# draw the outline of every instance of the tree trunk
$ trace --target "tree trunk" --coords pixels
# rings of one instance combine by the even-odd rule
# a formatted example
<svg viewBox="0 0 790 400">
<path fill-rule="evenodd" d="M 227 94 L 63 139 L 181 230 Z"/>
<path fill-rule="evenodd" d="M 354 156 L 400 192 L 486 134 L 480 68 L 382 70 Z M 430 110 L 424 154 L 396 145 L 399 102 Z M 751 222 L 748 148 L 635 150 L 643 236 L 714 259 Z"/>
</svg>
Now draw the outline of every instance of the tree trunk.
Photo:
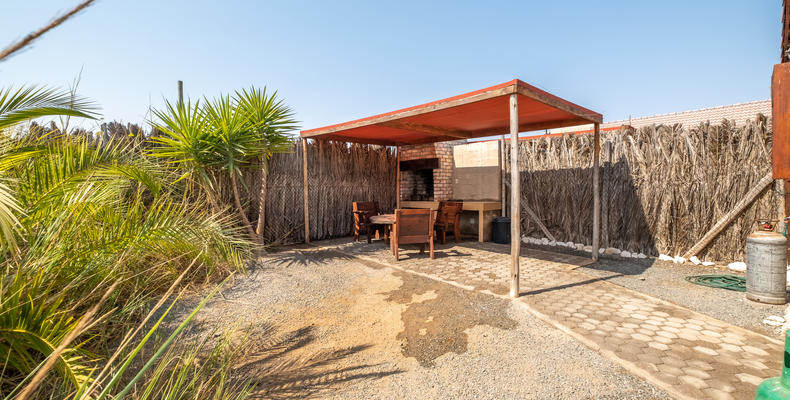
<svg viewBox="0 0 790 400">
<path fill-rule="evenodd" d="M 236 176 L 236 171 L 231 171 L 231 181 L 233 192 L 234 201 L 239 214 L 251 238 L 256 241 L 260 241 L 253 228 L 251 223 L 248 218 L 242 206 L 239 193 Z"/>
<path fill-rule="evenodd" d="M 262 245 L 264 241 L 265 210 L 266 199 L 267 189 L 267 184 L 268 174 L 267 161 L 265 158 L 261 158 L 261 185 L 259 197 L 259 211 L 256 231 Z"/>
</svg>

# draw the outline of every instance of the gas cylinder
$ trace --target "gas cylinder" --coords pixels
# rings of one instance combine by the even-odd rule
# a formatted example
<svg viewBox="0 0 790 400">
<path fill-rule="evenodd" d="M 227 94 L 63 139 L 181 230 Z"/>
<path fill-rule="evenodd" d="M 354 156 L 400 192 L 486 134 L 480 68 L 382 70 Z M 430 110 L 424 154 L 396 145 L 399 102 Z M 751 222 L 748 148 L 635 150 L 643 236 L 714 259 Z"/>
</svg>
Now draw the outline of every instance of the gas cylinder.
<svg viewBox="0 0 790 400">
<path fill-rule="evenodd" d="M 748 236 L 746 242 L 746 257 L 747 271 L 746 282 L 747 290 L 746 297 L 751 300 L 771 304 L 786 304 L 787 273 L 786 269 L 787 261 L 787 240 L 783 235 L 770 231 L 757 231 Z"/>
</svg>

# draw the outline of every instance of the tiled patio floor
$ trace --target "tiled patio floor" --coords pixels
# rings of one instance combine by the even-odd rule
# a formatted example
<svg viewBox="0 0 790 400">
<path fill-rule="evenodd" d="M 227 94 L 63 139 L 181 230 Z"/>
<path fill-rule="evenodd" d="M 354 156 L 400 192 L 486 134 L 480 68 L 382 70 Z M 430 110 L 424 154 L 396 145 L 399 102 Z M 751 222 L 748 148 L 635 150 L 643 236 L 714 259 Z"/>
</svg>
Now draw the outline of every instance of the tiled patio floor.
<svg viewBox="0 0 790 400">
<path fill-rule="evenodd" d="M 537 316 L 619 363 L 630 371 L 680 398 L 744 399 L 753 398 L 756 386 L 765 378 L 780 375 L 783 353 L 783 344 L 770 338 L 608 282 L 604 278 L 594 277 L 572 269 L 590 262 L 585 258 L 523 248 L 521 260 L 521 300 Z M 414 249 L 403 250 L 400 262 L 396 262 L 383 242 L 365 243 L 352 243 L 347 239 L 316 242 L 316 246 L 335 248 L 348 254 L 401 269 L 415 272 L 477 290 L 486 291 L 503 296 L 508 294 L 509 260 L 509 246 L 490 243 L 464 242 L 456 245 L 437 246 L 436 260 L 431 260 Z"/>
</svg>

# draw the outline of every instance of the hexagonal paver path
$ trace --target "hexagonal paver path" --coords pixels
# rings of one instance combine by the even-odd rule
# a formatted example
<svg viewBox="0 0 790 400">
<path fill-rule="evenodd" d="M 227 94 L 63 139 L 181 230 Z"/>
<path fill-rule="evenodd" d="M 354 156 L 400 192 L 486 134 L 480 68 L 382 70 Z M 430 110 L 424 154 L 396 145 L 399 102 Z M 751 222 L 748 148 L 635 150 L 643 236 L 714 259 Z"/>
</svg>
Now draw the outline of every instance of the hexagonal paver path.
<svg viewBox="0 0 790 400">
<path fill-rule="evenodd" d="M 587 258 L 523 248 L 521 260 L 521 296 L 518 300 L 526 304 L 532 313 L 617 362 L 633 373 L 681 398 L 743 399 L 753 398 L 756 387 L 763 379 L 780 375 L 783 350 L 782 342 L 608 282 L 605 278 L 591 276 L 572 269 L 590 262 Z M 509 246 L 490 243 L 464 242 L 456 245 L 437 246 L 436 258 L 431 260 L 414 248 L 401 252 L 401 260 L 396 262 L 384 243 L 354 243 L 344 239 L 318 242 L 317 246 L 334 248 L 345 253 L 469 288 L 504 296 L 508 294 L 509 264 Z"/>
</svg>

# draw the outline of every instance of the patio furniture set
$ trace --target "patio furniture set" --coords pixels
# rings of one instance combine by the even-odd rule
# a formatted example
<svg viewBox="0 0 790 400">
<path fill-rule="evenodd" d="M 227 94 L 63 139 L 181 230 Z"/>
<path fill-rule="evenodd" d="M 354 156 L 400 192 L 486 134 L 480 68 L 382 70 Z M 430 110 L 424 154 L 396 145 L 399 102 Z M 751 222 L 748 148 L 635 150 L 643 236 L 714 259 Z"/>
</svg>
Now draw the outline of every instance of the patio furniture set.
<svg viewBox="0 0 790 400">
<path fill-rule="evenodd" d="M 462 207 L 462 202 L 445 201 L 441 202 L 438 210 L 422 209 L 396 209 L 393 214 L 380 214 L 377 202 L 365 201 L 367 202 L 353 202 L 352 207 L 354 218 L 354 241 L 359 241 L 360 234 L 366 235 L 368 243 L 371 243 L 373 236 L 384 237 L 385 242 L 389 244 L 396 261 L 399 259 L 399 247 L 403 244 L 420 244 L 420 254 L 424 254 L 426 245 L 428 245 L 430 258 L 434 259 L 434 233 L 441 234 L 441 244 L 446 244 L 446 234 L 451 231 L 457 243 L 460 239 L 460 218 Z"/>
</svg>

